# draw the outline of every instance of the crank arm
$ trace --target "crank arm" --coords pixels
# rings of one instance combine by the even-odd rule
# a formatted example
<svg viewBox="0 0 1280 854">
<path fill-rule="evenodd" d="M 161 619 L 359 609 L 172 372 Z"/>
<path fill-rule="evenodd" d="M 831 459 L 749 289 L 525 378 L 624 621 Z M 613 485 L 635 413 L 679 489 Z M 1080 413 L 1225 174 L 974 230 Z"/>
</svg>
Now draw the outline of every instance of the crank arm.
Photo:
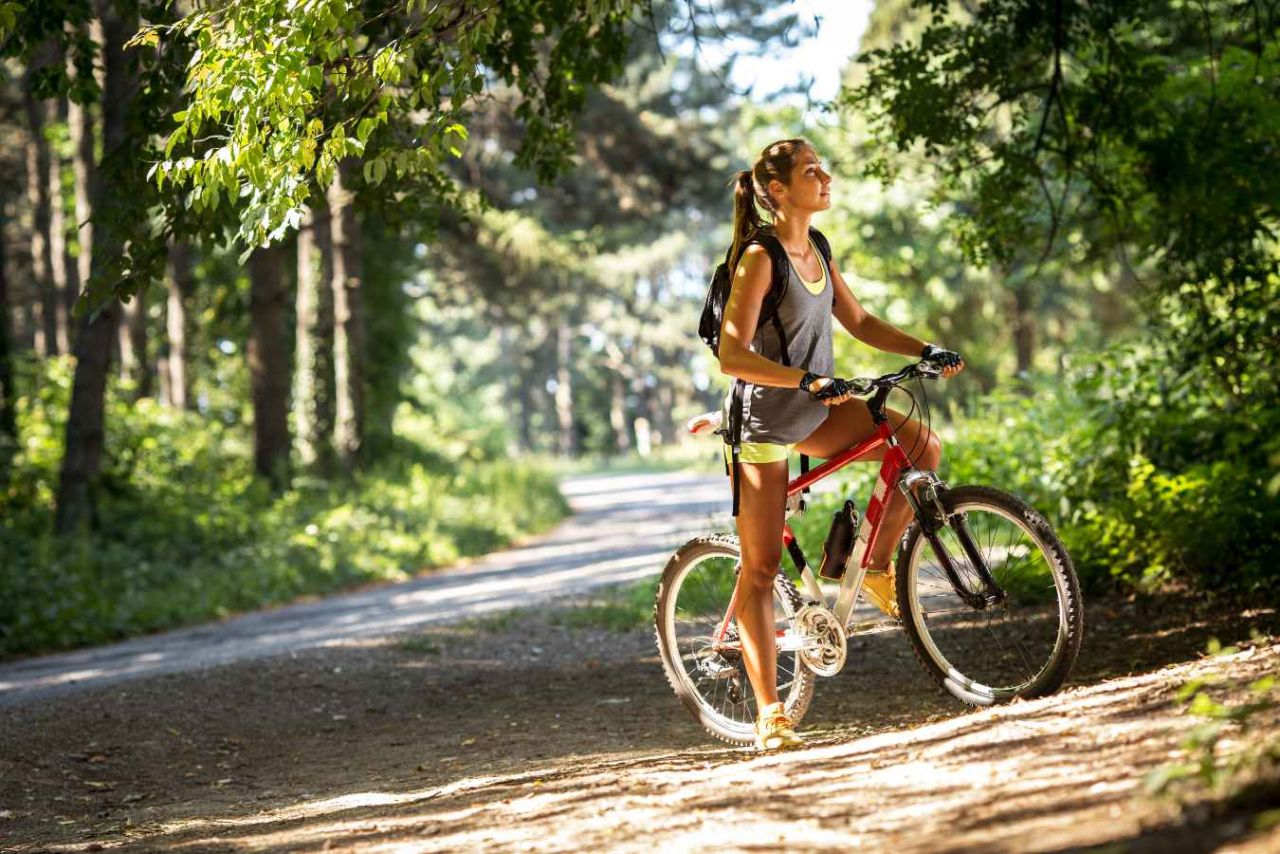
<svg viewBox="0 0 1280 854">
<path fill-rule="evenodd" d="M 794 634 L 788 631 L 776 638 L 776 648 L 779 653 L 788 652 L 798 652 L 804 650 L 819 648 L 820 643 L 817 639 Z"/>
</svg>

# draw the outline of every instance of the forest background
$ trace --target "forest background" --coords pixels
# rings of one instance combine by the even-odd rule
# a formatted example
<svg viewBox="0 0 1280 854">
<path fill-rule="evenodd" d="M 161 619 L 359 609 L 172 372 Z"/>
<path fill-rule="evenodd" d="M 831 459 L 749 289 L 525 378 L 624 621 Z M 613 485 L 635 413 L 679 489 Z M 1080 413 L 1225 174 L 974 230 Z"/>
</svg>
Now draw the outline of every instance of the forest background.
<svg viewBox="0 0 1280 854">
<path fill-rule="evenodd" d="M 815 26 L 791 7 L 754 0 L 449 3 L 302 0 L 201 4 L 66 0 L 0 3 L 0 654 L 16 655 L 94 643 L 379 580 L 399 579 L 547 528 L 568 512 L 554 485 L 559 472 L 603 465 L 718 465 L 718 448 L 683 440 L 682 421 L 717 404 L 727 382 L 694 333 L 708 273 L 728 243 L 729 177 L 771 139 L 806 134 L 835 173 L 834 209 L 819 219 L 848 281 L 874 314 L 966 355 L 969 371 L 927 392 L 950 482 L 989 482 L 1020 493 L 1050 515 L 1092 591 L 1144 596 L 1172 588 L 1275 602 L 1280 541 L 1276 200 L 1280 198 L 1280 33 L 1275 2 L 879 2 L 833 104 L 808 103 L 804 78 L 764 96 L 737 88 L 732 68 L 744 52 L 769 57 Z M 838 335 L 837 369 L 865 376 L 900 362 Z M 799 531 L 815 548 L 838 493 L 822 497 Z M 869 472 L 852 471 L 840 485 L 862 490 Z"/>
</svg>

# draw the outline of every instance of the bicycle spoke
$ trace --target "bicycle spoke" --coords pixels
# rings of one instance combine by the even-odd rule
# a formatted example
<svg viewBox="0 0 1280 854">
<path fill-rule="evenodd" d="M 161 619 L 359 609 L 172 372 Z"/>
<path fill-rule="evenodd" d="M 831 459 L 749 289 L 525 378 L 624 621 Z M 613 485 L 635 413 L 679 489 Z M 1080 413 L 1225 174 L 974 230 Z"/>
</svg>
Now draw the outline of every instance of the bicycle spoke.
<svg viewBox="0 0 1280 854">
<path fill-rule="evenodd" d="M 939 530 L 932 545 L 916 540 L 917 555 L 908 583 L 912 585 L 911 595 L 920 614 L 917 629 L 941 672 L 963 675 L 962 683 L 987 687 L 994 698 L 1010 695 L 1035 681 L 1050 661 L 1058 644 L 1058 590 L 1053 568 L 1034 537 L 1015 519 L 981 505 L 955 509 L 953 519 L 965 518 L 977 558 L 982 560 L 1005 599 L 976 608 L 964 602 L 943 568 L 949 559 L 958 580 L 969 592 L 986 598 L 988 589 L 952 523 Z"/>
<path fill-rule="evenodd" d="M 736 620 L 720 631 L 737 583 L 738 561 L 723 553 L 694 558 L 674 577 L 665 582 L 670 586 L 663 596 L 664 617 L 660 616 L 660 631 L 664 631 L 668 648 L 679 652 L 666 660 L 678 670 L 676 676 L 700 710 L 699 714 L 719 722 L 715 726 L 733 731 L 733 738 L 752 738 L 757 703 L 743 661 Z M 806 705 L 812 689 L 813 674 L 803 667 L 796 651 L 778 653 L 776 679 L 779 696 L 790 704 L 800 702 Z M 794 632 L 790 610 L 799 599 L 793 587 L 783 576 L 775 588 L 774 605 L 775 628 Z"/>
</svg>

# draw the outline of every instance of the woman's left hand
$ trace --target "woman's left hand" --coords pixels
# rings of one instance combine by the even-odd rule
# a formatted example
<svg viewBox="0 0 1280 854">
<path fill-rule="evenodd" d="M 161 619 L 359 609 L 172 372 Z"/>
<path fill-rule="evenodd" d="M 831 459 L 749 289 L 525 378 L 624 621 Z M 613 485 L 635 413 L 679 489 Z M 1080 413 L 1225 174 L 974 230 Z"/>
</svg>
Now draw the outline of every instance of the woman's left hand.
<svg viewBox="0 0 1280 854">
<path fill-rule="evenodd" d="M 936 364 L 941 370 L 941 374 L 945 379 L 954 376 L 964 369 L 965 364 L 962 356 L 957 352 L 941 348 L 931 344 L 926 344 L 921 354 L 922 359 Z"/>
</svg>

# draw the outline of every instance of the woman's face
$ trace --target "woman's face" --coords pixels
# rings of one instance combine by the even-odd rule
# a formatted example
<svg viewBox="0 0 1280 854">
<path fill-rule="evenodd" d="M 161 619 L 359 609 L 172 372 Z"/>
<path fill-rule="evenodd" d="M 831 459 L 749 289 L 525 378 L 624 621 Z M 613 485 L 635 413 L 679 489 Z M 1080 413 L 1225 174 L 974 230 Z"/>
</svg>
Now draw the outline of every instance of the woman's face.
<svg viewBox="0 0 1280 854">
<path fill-rule="evenodd" d="M 831 175 L 826 172 L 815 151 L 807 146 L 798 150 L 792 169 L 789 182 L 780 194 L 781 200 L 798 210 L 815 212 L 828 209 L 831 205 L 830 196 Z"/>
</svg>

